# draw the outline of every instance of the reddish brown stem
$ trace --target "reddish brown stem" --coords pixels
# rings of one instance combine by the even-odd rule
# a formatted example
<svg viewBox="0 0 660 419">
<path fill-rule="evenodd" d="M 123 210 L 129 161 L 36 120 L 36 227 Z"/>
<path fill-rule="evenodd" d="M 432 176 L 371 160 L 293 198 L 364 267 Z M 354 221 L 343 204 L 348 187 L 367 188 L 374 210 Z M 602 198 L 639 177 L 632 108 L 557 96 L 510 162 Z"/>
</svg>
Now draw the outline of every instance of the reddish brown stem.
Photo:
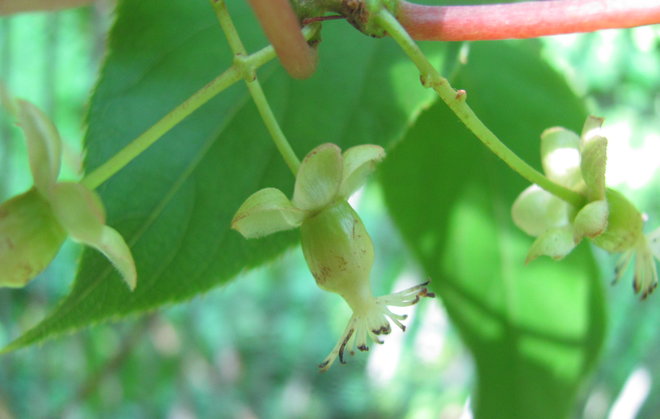
<svg viewBox="0 0 660 419">
<path fill-rule="evenodd" d="M 413 38 L 418 40 L 455 41 L 511 39 L 530 38 L 567 33 L 586 32 L 614 28 L 626 28 L 660 23 L 660 0 L 551 0 L 547 1 L 467 6 L 423 6 L 402 1 L 396 17 Z"/>
<path fill-rule="evenodd" d="M 26 12 L 49 11 L 56 11 L 62 9 L 84 6 L 92 2 L 94 0 L 0 0 L 0 16 Z"/>
<path fill-rule="evenodd" d="M 315 49 L 310 47 L 301 32 L 298 20 L 288 0 L 249 0 L 250 3 L 267 37 L 274 48 L 282 65 L 292 77 L 301 79 L 311 76 L 315 70 L 317 61 L 317 54 Z"/>
</svg>

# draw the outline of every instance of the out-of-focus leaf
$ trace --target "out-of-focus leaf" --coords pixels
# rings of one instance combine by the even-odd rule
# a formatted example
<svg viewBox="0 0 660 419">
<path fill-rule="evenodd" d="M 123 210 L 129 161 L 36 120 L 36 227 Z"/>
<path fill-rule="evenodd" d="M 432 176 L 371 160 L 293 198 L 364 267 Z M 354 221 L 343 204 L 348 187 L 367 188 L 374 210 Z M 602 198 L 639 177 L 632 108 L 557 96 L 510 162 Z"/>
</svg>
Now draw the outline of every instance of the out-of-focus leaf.
<svg viewBox="0 0 660 419">
<path fill-rule="evenodd" d="M 137 289 L 131 294 L 105 259 L 95 252 L 86 250 L 81 260 L 79 274 L 70 294 L 45 320 L 5 348 L 11 350 L 103 320 L 152 309 L 166 303 L 184 300 L 227 281 L 242 270 L 267 261 L 297 241 L 297 233 L 280 233 L 260 240 L 246 240 L 229 228 L 233 214 L 250 194 L 264 187 L 277 187 L 291 196 L 293 178 L 277 152 L 241 82 L 212 100 L 98 189 L 108 213 L 108 225 L 119 230 L 131 247 L 138 271 Z M 110 35 L 109 53 L 90 106 L 88 120 L 86 170 L 93 170 L 189 96 L 231 65 L 232 56 L 208 0 L 140 1 L 119 1 L 116 23 Z M 300 157 L 322 142 L 335 142 L 343 149 L 359 143 L 387 144 L 401 136 L 422 108 L 435 98 L 418 84 L 418 76 L 391 39 L 375 40 L 358 33 L 345 22 L 331 22 L 324 27 L 317 74 L 305 81 L 293 80 L 274 62 L 258 72 L 279 121 Z M 267 44 L 245 1 L 229 2 L 230 11 L 250 52 Z M 446 44 L 428 44 L 427 49 L 437 64 L 443 64 L 448 52 L 457 48 Z"/>
<path fill-rule="evenodd" d="M 401 144 L 391 152 L 382 169 L 386 200 L 395 221 L 422 264 L 474 357 L 478 376 L 473 407 L 477 418 L 562 418 L 570 415 L 577 390 L 596 359 L 603 339 L 604 317 L 602 284 L 587 246 L 581 245 L 561 263 L 543 257 L 525 266 L 525 257 L 533 239 L 515 228 L 511 220 L 510 209 L 515 197 L 528 185 L 508 167 L 487 151 L 442 104 L 436 104 L 422 115 Z M 468 91 L 468 101 L 491 129 L 522 157 L 539 167 L 539 136 L 546 127 L 559 124 L 578 131 L 586 115 L 579 101 L 558 75 L 554 73 L 528 48 L 500 43 L 477 43 L 472 45 L 468 63 L 453 85 Z"/>
</svg>

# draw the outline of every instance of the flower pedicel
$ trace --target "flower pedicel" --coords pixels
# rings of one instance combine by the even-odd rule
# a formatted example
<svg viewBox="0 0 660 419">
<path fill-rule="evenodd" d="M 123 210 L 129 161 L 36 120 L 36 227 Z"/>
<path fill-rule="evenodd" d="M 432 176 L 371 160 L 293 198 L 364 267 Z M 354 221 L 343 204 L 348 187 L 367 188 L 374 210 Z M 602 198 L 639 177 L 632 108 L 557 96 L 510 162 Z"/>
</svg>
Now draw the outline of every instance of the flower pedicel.
<svg viewBox="0 0 660 419">
<path fill-rule="evenodd" d="M 303 161 L 296 176 L 293 198 L 291 202 L 279 189 L 269 188 L 263 189 L 250 196 L 238 210 L 232 222 L 232 227 L 248 238 L 260 237 L 279 231 L 300 227 L 302 248 L 307 264 L 319 287 L 341 295 L 350 307 L 353 313 L 343 334 L 331 352 L 319 366 L 322 372 L 327 370 L 337 358 L 343 363 L 346 350 L 352 353 L 355 346 L 361 351 L 368 351 L 368 339 L 381 344 L 379 336 L 389 334 L 391 330 L 388 318 L 404 331 L 405 327 L 401 322 L 406 316 L 393 313 L 387 306 L 405 307 L 415 304 L 423 297 L 433 297 L 426 287 L 427 282 L 394 294 L 374 298 L 371 290 L 369 278 L 374 259 L 374 249 L 371 239 L 360 218 L 346 200 L 363 182 L 385 156 L 385 152 L 381 147 L 373 145 L 358 145 L 343 152 L 335 144 L 322 144 L 310 152 Z"/>
</svg>

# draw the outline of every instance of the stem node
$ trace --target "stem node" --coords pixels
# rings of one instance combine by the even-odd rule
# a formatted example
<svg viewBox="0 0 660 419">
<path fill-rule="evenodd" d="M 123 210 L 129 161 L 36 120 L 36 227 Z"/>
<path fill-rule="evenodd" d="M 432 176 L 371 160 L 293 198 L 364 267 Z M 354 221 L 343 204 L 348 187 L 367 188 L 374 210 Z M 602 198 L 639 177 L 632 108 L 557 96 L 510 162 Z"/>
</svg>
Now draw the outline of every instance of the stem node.
<svg viewBox="0 0 660 419">
<path fill-rule="evenodd" d="M 256 68 L 251 62 L 245 54 L 241 53 L 237 53 L 234 55 L 233 64 L 237 69 L 244 81 L 248 83 L 255 81 L 257 77 L 256 72 Z"/>
</svg>

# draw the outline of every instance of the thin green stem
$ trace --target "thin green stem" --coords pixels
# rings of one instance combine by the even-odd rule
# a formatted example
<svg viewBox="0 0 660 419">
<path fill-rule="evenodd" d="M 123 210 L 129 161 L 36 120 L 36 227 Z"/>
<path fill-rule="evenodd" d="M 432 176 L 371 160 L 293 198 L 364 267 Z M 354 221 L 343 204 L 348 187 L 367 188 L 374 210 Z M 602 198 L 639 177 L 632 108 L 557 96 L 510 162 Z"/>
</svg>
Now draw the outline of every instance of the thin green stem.
<svg viewBox="0 0 660 419">
<path fill-rule="evenodd" d="M 573 191 L 553 182 L 518 156 L 510 149 L 491 131 L 484 124 L 467 104 L 465 91 L 453 89 L 447 80 L 440 75 L 406 31 L 387 9 L 381 9 L 375 17 L 377 22 L 400 46 L 418 68 L 421 74 L 421 79 L 424 86 L 433 88 L 439 96 L 477 138 L 496 155 L 523 177 L 563 200 L 575 206 L 582 206 L 585 198 L 580 193 Z"/>
<path fill-rule="evenodd" d="M 300 161 L 293 150 L 275 117 L 269 105 L 260 83 L 256 80 L 247 83 L 247 86 L 265 125 L 269 132 L 277 148 L 294 176 L 296 175 L 300 165 Z"/>
<path fill-rule="evenodd" d="M 132 141 L 115 155 L 107 161 L 87 175 L 81 182 L 90 189 L 96 188 L 128 164 L 158 140 L 171 129 L 188 116 L 218 94 L 243 78 L 243 67 L 234 65 L 217 77 L 175 108 L 143 133 Z M 273 47 L 269 46 L 243 59 L 246 64 L 255 69 L 275 58 L 275 53 Z"/>
<path fill-rule="evenodd" d="M 300 165 L 300 161 L 292 148 L 275 117 L 256 75 L 256 67 L 252 63 L 245 59 L 246 51 L 241 41 L 238 33 L 232 21 L 224 0 L 210 0 L 215 10 L 216 14 L 230 46 L 235 55 L 234 62 L 234 66 L 241 69 L 243 77 L 250 93 L 263 121 L 283 159 L 295 176 Z M 303 30 L 303 34 L 307 40 L 313 34 L 314 30 Z"/>
<path fill-rule="evenodd" d="M 226 37 L 231 50 L 235 54 L 246 55 L 247 53 L 229 13 L 226 4 L 224 0 L 210 0 L 222 29 Z"/>
</svg>

